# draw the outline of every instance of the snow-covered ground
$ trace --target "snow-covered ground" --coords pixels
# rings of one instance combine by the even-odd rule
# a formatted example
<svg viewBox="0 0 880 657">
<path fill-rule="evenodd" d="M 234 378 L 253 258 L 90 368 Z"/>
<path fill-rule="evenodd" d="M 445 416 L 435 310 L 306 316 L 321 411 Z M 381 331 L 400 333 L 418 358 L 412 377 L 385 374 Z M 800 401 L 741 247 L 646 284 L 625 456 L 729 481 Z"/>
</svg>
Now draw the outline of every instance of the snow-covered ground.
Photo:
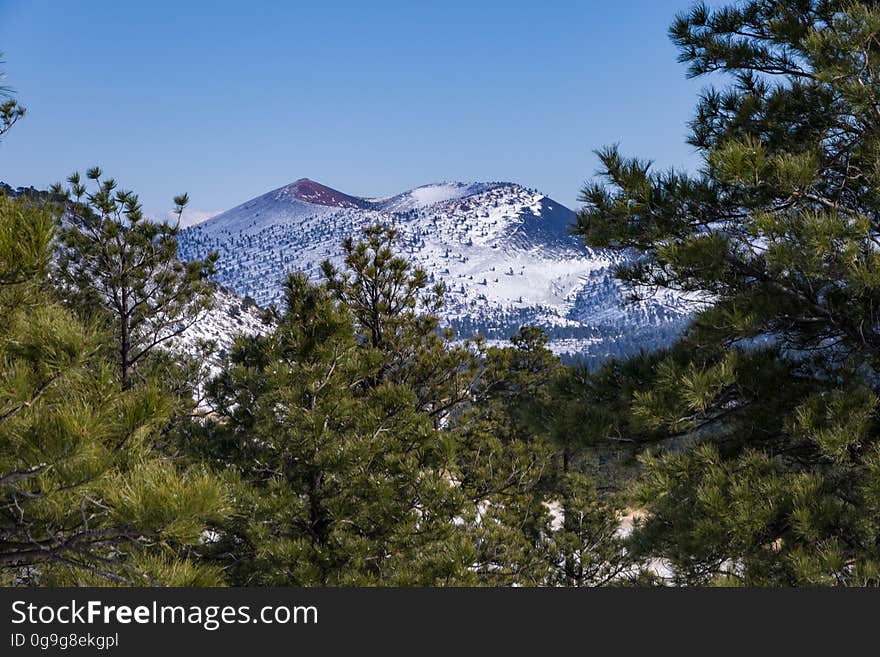
<svg viewBox="0 0 880 657">
<path fill-rule="evenodd" d="M 260 309 L 252 302 L 246 301 L 229 291 L 217 286 L 214 291 L 214 307 L 202 315 L 198 321 L 181 335 L 164 343 L 163 348 L 192 355 L 201 353 L 200 345 L 203 341 L 213 342 L 212 362 L 206 364 L 212 372 L 222 355 L 229 351 L 236 337 L 242 335 L 254 335 L 266 332 L 269 328 L 262 322 Z"/>
</svg>

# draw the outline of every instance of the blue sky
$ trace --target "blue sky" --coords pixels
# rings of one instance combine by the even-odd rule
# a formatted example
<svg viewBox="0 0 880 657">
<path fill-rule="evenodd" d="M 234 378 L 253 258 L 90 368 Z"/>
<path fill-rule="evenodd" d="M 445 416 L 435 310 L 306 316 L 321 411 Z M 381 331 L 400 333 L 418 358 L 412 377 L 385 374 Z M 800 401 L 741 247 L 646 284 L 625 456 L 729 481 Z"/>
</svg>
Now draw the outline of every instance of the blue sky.
<svg viewBox="0 0 880 657">
<path fill-rule="evenodd" d="M 351 194 L 381 196 L 426 183 L 447 180 L 509 180 L 533 187 L 574 208 L 579 188 L 597 169 L 594 149 L 611 143 L 663 165 L 696 166 L 694 152 L 683 142 L 697 93 L 709 80 L 688 80 L 665 33 L 674 15 L 690 6 L 690 0 L 473 1 L 269 2 L 139 2 L 0 0 L 0 50 L 5 51 L 6 84 L 14 88 L 29 114 L 0 145 L 0 181 L 42 187 L 96 163 L 140 196 L 147 212 L 159 214 L 170 208 L 172 195 L 189 191 L 193 217 L 222 210 L 301 177 L 309 177 Z"/>
</svg>

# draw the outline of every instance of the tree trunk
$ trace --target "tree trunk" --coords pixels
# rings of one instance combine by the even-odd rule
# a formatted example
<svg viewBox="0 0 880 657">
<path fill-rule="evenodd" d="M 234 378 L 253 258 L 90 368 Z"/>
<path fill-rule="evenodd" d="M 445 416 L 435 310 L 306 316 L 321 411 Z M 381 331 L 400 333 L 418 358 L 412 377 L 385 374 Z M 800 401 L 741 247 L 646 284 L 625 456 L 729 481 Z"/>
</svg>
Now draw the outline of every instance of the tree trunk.
<svg viewBox="0 0 880 657">
<path fill-rule="evenodd" d="M 131 345 L 130 318 L 128 312 L 128 295 L 126 290 L 122 290 L 122 311 L 120 319 L 121 325 L 120 355 L 121 377 L 121 384 L 124 391 L 130 389 L 132 384 L 131 375 Z"/>
</svg>

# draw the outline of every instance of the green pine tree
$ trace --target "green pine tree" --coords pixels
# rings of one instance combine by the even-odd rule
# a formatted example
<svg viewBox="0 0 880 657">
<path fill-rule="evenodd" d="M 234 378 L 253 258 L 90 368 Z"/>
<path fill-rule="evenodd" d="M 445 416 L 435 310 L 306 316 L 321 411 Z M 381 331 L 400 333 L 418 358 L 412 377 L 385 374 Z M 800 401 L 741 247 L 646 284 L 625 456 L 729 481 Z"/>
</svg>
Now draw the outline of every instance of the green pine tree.
<svg viewBox="0 0 880 657">
<path fill-rule="evenodd" d="M 452 347 L 435 331 L 437 318 L 425 319 L 411 311 L 424 286 L 424 276 L 392 255 L 379 265 L 347 270 L 328 270 L 329 286 L 314 285 L 303 275 L 291 275 L 286 284 L 285 304 L 277 330 L 267 336 L 239 339 L 227 369 L 211 384 L 209 397 L 215 413 L 195 428 L 185 442 L 194 455 L 227 470 L 236 490 L 240 513 L 216 529 L 222 540 L 205 554 L 225 566 L 234 585 L 438 585 L 469 582 L 474 550 L 465 526 L 455 519 L 467 514 L 466 499 L 451 477 L 454 449 L 437 424 L 466 393 L 458 388 L 475 360 L 468 349 Z M 374 260 L 380 232 L 370 229 L 362 242 L 345 244 L 350 253 Z M 364 289 L 375 290 L 375 296 L 354 301 Z"/>
<path fill-rule="evenodd" d="M 13 98 L 9 88 L 4 86 L 0 86 L 0 99 L 3 99 L 0 103 L 0 137 L 4 136 L 19 120 L 23 118 L 26 112 L 25 108 L 20 105 L 15 98 Z M 3 63 L 2 56 L 2 52 L 0 52 L 0 64 Z M 3 74 L 0 74 L 1 79 Z"/>
<path fill-rule="evenodd" d="M 343 241 L 344 271 L 339 271 L 329 260 L 321 264 L 328 288 L 338 302 L 348 309 L 361 340 L 383 356 L 376 374 L 369 379 L 368 385 L 391 382 L 408 386 L 416 396 L 416 409 L 429 415 L 438 429 L 455 409 L 467 401 L 479 368 L 477 353 L 466 344 L 455 348 L 451 342 L 454 333 L 448 329 L 441 329 L 439 316 L 445 304 L 445 288 L 441 282 L 429 287 L 427 272 L 412 265 L 393 250 L 399 235 L 394 228 L 378 225 L 366 228 L 360 241 L 348 238 Z"/>
<path fill-rule="evenodd" d="M 200 467 L 182 469 L 153 449 L 153 441 L 166 425 L 174 403 L 152 385 L 122 392 L 116 369 L 108 367 L 99 350 L 104 337 L 54 300 L 49 278 L 56 219 L 47 207 L 0 196 L 0 582 L 7 585 L 112 584 L 135 585 L 201 585 L 221 582 L 215 569 L 197 564 L 187 555 L 202 542 L 207 521 L 222 514 L 227 502 L 215 479 Z"/>
<path fill-rule="evenodd" d="M 826 0 L 750 0 L 715 10 L 700 4 L 675 20 L 670 33 L 691 76 L 720 73 L 728 83 L 722 90 L 708 89 L 699 101 L 689 141 L 704 158 L 700 173 L 655 172 L 647 161 L 625 158 L 614 147 L 601 151 L 602 178 L 583 190 L 579 227 L 592 245 L 641 249 L 646 257 L 619 272 L 636 295 L 660 287 L 682 291 L 705 304 L 679 346 L 629 369 L 641 378 L 619 380 L 615 391 L 592 397 L 599 408 L 620 410 L 624 418 L 613 422 L 617 437 L 655 448 L 646 458 L 636 497 L 648 512 L 632 543 L 641 555 L 666 559 L 679 582 L 767 585 L 880 583 L 880 437 L 877 370 L 880 353 L 880 249 L 880 8 L 874 2 Z M 604 429 L 596 427 L 590 440 L 601 440 Z"/>
<path fill-rule="evenodd" d="M 177 240 L 180 216 L 188 202 L 187 194 L 174 198 L 177 223 L 156 222 L 144 217 L 137 195 L 129 191 L 118 190 L 115 179 L 101 180 L 101 170 L 96 167 L 89 170 L 86 177 L 97 185 L 91 193 L 77 172 L 69 178 L 69 190 L 57 184 L 52 191 L 66 198 L 58 270 L 65 297 L 87 317 L 98 313 L 107 317 L 115 337 L 113 350 L 119 367 L 122 387 L 127 390 L 134 385 L 136 368 L 160 345 L 167 344 L 197 322 L 211 306 L 214 295 L 207 277 L 212 274 L 216 256 L 212 254 L 204 261 L 180 262 L 177 258 Z"/>
<path fill-rule="evenodd" d="M 478 555 L 473 568 L 482 584 L 530 586 L 596 586 L 624 583 L 640 572 L 627 554 L 618 532 L 622 510 L 614 497 L 598 495 L 593 479 L 580 471 L 581 450 L 568 423 L 568 406 L 580 403 L 554 395 L 569 372 L 547 348 L 547 338 L 540 329 L 525 326 L 512 339 L 511 347 L 488 349 L 480 379 L 468 408 L 454 419 L 450 430 L 458 439 L 456 479 L 476 510 L 471 526 Z"/>
<path fill-rule="evenodd" d="M 358 241 L 346 240 L 343 268 L 326 265 L 327 285 L 314 285 L 302 274 L 288 278 L 279 326 L 271 335 L 239 339 L 229 365 L 209 387 L 213 414 L 193 425 L 184 441 L 192 456 L 226 470 L 240 507 L 235 517 L 216 528 L 221 540 L 205 549 L 204 557 L 223 565 L 234 585 L 321 585 L 604 584 L 629 574 L 629 564 L 618 536 L 619 509 L 599 496 L 588 479 L 565 470 L 569 452 L 544 438 L 543 411 L 552 405 L 544 390 L 560 366 L 539 329 L 523 329 L 511 348 L 484 351 L 481 344 L 455 344 L 438 323 L 443 289 L 427 290 L 427 277 L 394 252 L 395 231 L 373 226 Z"/>
</svg>

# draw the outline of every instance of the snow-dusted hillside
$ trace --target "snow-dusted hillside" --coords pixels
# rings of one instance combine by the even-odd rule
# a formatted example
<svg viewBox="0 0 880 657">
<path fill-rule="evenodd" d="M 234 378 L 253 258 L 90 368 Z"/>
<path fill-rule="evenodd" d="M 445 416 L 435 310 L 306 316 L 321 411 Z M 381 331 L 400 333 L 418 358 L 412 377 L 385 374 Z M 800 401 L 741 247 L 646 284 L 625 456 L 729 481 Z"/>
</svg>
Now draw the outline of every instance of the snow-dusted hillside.
<svg viewBox="0 0 880 657">
<path fill-rule="evenodd" d="M 214 286 L 214 306 L 183 333 L 163 344 L 164 348 L 193 355 L 200 354 L 200 342 L 213 342 L 212 361 L 206 365 L 215 366 L 229 350 L 235 338 L 240 335 L 254 335 L 264 333 L 270 329 L 263 321 L 260 310 L 252 300 L 246 300 L 219 286 Z"/>
<path fill-rule="evenodd" d="M 392 197 L 366 198 L 351 196 L 303 178 L 287 186 L 269 192 L 182 232 L 179 252 L 183 259 L 204 257 L 210 250 L 219 252 L 217 281 L 242 296 L 249 296 L 262 306 L 281 300 L 280 282 L 288 271 L 303 271 L 318 280 L 320 263 L 325 259 L 340 262 L 342 239 L 376 222 L 396 225 L 401 234 L 400 251 L 435 279 L 445 281 L 448 291 L 447 321 L 464 337 L 478 332 L 492 339 L 506 339 L 525 323 L 545 326 L 558 352 L 578 353 L 597 358 L 665 341 L 680 328 L 688 309 L 671 294 L 634 305 L 625 305 L 623 292 L 612 273 L 621 256 L 586 248 L 568 232 L 575 213 L 540 193 L 512 183 L 457 183 L 426 185 Z"/>
</svg>

